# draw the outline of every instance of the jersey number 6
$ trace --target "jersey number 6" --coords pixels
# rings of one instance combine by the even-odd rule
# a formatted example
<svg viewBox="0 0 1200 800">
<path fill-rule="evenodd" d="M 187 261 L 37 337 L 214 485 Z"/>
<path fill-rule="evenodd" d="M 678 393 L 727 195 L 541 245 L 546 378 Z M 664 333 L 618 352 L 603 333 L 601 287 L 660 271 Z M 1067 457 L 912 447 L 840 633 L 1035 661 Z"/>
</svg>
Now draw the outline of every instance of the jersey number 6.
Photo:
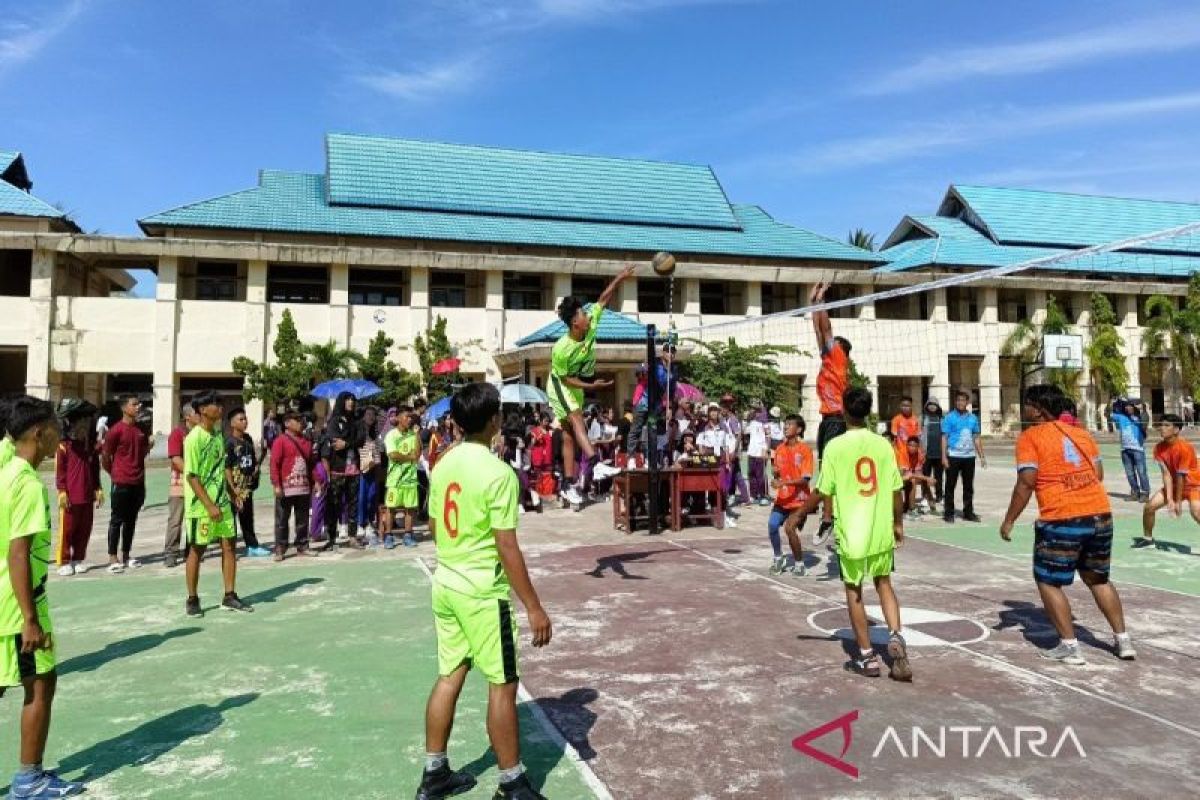
<svg viewBox="0 0 1200 800">
<path fill-rule="evenodd" d="M 443 523 L 450 538 L 456 538 L 459 532 L 458 527 L 458 521 L 459 511 L 458 506 L 451 497 L 458 494 L 462 491 L 461 485 L 457 483 L 450 483 L 447 488 L 444 497 Z"/>
<path fill-rule="evenodd" d="M 865 488 L 860 488 L 859 494 L 864 497 L 872 497 L 877 493 L 878 487 L 878 482 L 876 466 L 874 461 L 868 457 L 862 457 L 857 462 L 855 466 L 855 472 L 857 480 Z"/>
</svg>

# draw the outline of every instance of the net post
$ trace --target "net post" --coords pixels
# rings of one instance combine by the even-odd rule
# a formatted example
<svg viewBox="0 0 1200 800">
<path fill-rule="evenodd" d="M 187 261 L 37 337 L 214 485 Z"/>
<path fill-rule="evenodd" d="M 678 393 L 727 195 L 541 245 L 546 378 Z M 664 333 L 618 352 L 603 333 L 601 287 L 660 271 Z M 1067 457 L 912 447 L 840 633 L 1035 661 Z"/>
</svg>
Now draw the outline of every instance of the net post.
<svg viewBox="0 0 1200 800">
<path fill-rule="evenodd" d="M 646 438 L 646 451 L 648 474 L 647 509 L 649 518 L 648 525 L 648 535 L 659 535 L 659 455 L 657 447 L 657 430 L 661 400 L 656 371 L 656 342 L 657 330 L 655 324 L 647 324 L 646 329 L 646 355 L 647 377 L 646 397 L 647 401 Z"/>
</svg>

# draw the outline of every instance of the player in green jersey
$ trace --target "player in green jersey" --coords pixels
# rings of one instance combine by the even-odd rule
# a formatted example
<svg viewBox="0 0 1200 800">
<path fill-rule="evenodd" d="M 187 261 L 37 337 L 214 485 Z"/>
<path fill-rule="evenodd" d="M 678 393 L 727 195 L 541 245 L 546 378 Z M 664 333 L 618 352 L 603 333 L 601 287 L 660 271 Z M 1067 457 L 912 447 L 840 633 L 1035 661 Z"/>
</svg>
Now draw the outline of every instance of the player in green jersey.
<svg viewBox="0 0 1200 800">
<path fill-rule="evenodd" d="M 25 693 L 20 722 L 20 768 L 11 782 L 11 798 L 67 797 L 83 792 L 83 784 L 65 781 L 42 767 L 57 679 L 55 653 L 47 585 L 51 548 L 49 493 L 36 472 L 39 465 L 57 451 L 60 435 L 59 423 L 49 402 L 26 396 L 8 403 L 7 432 L 13 443 L 13 455 L 0 470 L 0 662 L 0 695 L 6 687 L 22 685 Z"/>
<path fill-rule="evenodd" d="M 610 282 L 588 312 L 584 311 L 583 302 L 572 296 L 563 297 L 557 308 L 557 315 L 568 328 L 553 347 L 548 389 L 551 408 L 563 429 L 563 445 L 564 484 L 560 489 L 561 496 L 576 508 L 584 501 L 578 490 L 596 463 L 596 455 L 588 437 L 583 417 L 584 390 L 588 388 L 604 388 L 612 385 L 612 381 L 594 379 L 596 360 L 594 347 L 598 328 L 604 309 L 612 299 L 622 282 L 632 275 L 636 267 L 630 263 Z M 576 486 L 576 450 L 577 446 L 586 458 L 581 484 Z"/>
<path fill-rule="evenodd" d="M 387 470 L 385 482 L 385 504 L 390 520 L 384 544 L 386 549 L 393 549 L 396 543 L 392 531 L 398 519 L 403 518 L 403 543 L 407 548 L 418 545 L 413 536 L 414 521 L 419 504 L 419 488 L 417 465 L 421 452 L 419 437 L 413 428 L 414 415 L 411 409 L 404 408 L 399 411 L 396 426 L 385 435 L 384 446 L 387 458 Z"/>
<path fill-rule="evenodd" d="M 202 616 L 198 593 L 198 581 L 201 561 L 208 544 L 220 542 L 224 585 L 223 608 L 234 611 L 253 611 L 252 607 L 241 600 L 235 592 L 236 570 L 236 530 L 234 526 L 232 502 L 225 474 L 225 444 L 219 426 L 223 413 L 223 405 L 219 393 L 206 390 L 193 397 L 192 404 L 200 420 L 186 436 L 184 442 L 184 477 L 185 535 L 187 543 L 186 576 L 187 598 L 185 608 L 188 616 Z"/>
<path fill-rule="evenodd" d="M 864 389 L 850 389 L 841 397 L 848 431 L 827 443 L 815 492 L 805 503 L 804 513 L 813 513 L 822 501 L 832 501 L 840 572 L 845 587 L 849 616 L 860 654 L 848 664 L 854 671 L 870 677 L 879 677 L 880 668 L 869 638 L 869 625 L 862 599 L 862 584 L 869 579 L 874 583 L 890 634 L 887 650 L 892 660 L 889 676 L 896 680 L 911 681 L 911 670 L 901 629 L 900 608 L 890 580 L 894 562 L 894 549 L 903 542 L 903 482 L 892 445 L 883 437 L 868 430 L 865 424 L 873 403 L 871 393 Z"/>
<path fill-rule="evenodd" d="M 499 392 L 493 385 L 475 382 L 462 388 L 452 399 L 451 413 L 465 440 L 444 453 L 431 473 L 429 511 L 439 562 L 433 579 L 432 598 L 438 645 L 438 677 L 428 702 L 426 716 L 426 764 L 417 800 L 436 800 L 469 791 L 477 782 L 469 772 L 451 770 L 445 754 L 459 696 L 469 668 L 477 668 L 489 684 L 487 730 L 500 773 L 500 786 L 494 797 L 503 800 L 546 800 L 530 784 L 520 761 L 518 717 L 517 621 L 509 600 L 513 590 L 526 608 L 534 648 L 546 645 L 551 640 L 551 623 L 530 580 L 516 535 L 519 486 L 514 470 L 491 453 L 490 445 L 501 428 Z"/>
</svg>

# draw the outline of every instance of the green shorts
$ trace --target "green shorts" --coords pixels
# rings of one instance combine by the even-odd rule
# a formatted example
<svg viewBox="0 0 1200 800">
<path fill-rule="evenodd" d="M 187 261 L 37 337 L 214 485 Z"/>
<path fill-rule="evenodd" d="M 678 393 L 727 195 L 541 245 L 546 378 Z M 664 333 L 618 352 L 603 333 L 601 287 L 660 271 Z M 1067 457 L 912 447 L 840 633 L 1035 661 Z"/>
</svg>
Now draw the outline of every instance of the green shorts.
<svg viewBox="0 0 1200 800">
<path fill-rule="evenodd" d="M 548 394 L 550 405 L 556 420 L 561 421 L 566 420 L 573 412 L 582 410 L 584 395 L 582 390 L 564 385 L 557 376 L 551 374 L 548 383 Z"/>
<path fill-rule="evenodd" d="M 419 506 L 418 486 L 415 484 L 392 487 L 387 487 L 385 495 L 385 504 L 387 508 L 392 509 L 412 510 Z"/>
<path fill-rule="evenodd" d="M 509 599 L 474 598 L 443 587 L 435 582 L 432 592 L 433 609 L 438 648 L 438 675 L 449 675 L 464 664 L 477 669 L 489 683 L 499 685 L 518 681 L 517 656 L 518 624 Z"/>
<path fill-rule="evenodd" d="M 867 580 L 889 576 L 893 570 L 894 562 L 894 551 L 889 550 L 883 553 L 868 556 L 861 559 L 847 559 L 839 556 L 838 561 L 842 582 L 849 585 L 860 586 Z"/>
<path fill-rule="evenodd" d="M 188 545 L 206 546 L 220 539 L 236 539 L 236 532 L 232 513 L 227 510 L 221 520 L 213 523 L 207 516 L 203 518 L 188 518 L 186 528 L 186 537 Z"/>
<path fill-rule="evenodd" d="M 21 645 L 21 634 L 0 636 L 0 692 L 6 687 L 22 685 L 23 681 L 38 675 L 44 675 L 54 672 L 56 665 L 55 651 L 53 647 L 24 654 L 20 653 Z"/>
</svg>

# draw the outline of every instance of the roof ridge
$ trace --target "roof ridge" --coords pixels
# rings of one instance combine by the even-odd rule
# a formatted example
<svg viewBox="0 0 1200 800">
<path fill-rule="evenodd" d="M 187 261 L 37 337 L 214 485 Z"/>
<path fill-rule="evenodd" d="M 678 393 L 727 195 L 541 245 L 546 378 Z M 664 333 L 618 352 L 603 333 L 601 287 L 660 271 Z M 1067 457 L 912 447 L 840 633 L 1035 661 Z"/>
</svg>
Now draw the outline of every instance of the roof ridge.
<svg viewBox="0 0 1200 800">
<path fill-rule="evenodd" d="M 1029 192 L 1041 194 L 1060 195 L 1089 198 L 1152 203 L 1164 205 L 1175 205 L 1193 207 L 1200 207 L 1200 201 L 1194 202 L 1175 200 L 1159 200 L 1151 198 L 1089 193 L 1014 186 L 990 186 L 978 184 L 957 184 L 951 184 L 951 188 L 957 188 Z"/>
<path fill-rule="evenodd" d="M 262 188 L 261 183 L 252 187 L 209 197 L 157 211 L 140 218 L 137 221 L 139 226 L 147 221 L 159 216 L 205 204 L 211 202 L 249 193 L 260 191 Z M 260 177 L 262 172 L 268 170 L 260 170 Z"/>
</svg>

